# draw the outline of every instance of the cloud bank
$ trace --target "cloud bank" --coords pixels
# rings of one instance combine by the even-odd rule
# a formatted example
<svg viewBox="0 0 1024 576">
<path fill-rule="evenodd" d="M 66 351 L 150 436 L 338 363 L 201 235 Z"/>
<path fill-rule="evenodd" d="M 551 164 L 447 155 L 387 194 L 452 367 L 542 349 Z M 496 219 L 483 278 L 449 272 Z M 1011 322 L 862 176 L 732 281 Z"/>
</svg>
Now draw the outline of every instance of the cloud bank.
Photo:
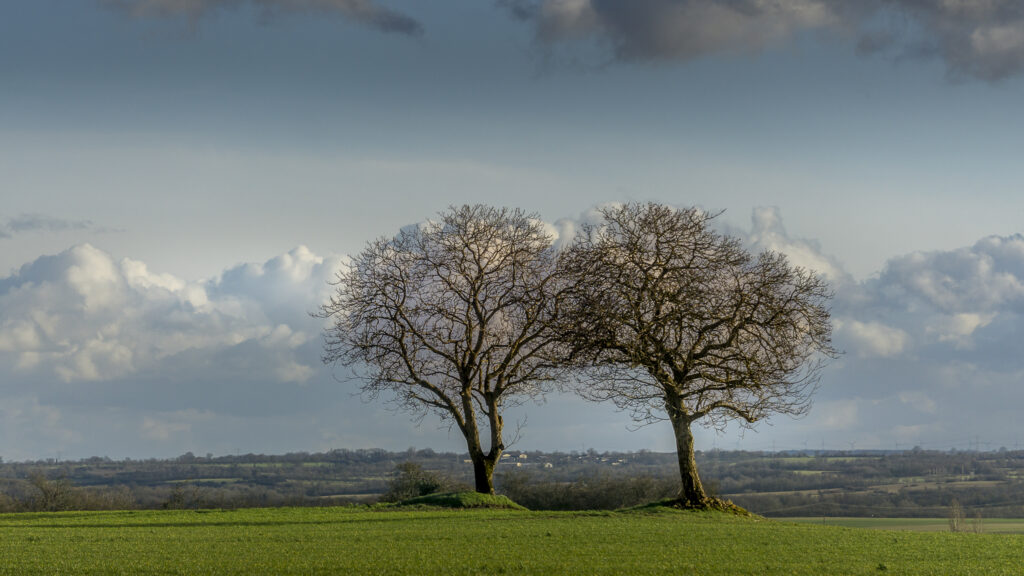
<svg viewBox="0 0 1024 576">
<path fill-rule="evenodd" d="M 421 35 L 423 31 L 422 25 L 415 19 L 407 15 L 382 6 L 372 0 L 99 0 L 103 5 L 136 17 L 162 17 L 185 18 L 194 23 L 218 11 L 249 5 L 259 10 L 264 19 L 270 19 L 280 14 L 306 12 L 337 15 L 354 22 L 388 33 L 396 33 L 413 36 Z"/>
<path fill-rule="evenodd" d="M 861 54 L 888 54 L 896 58 L 939 58 L 945 65 L 951 79 L 974 78 L 995 82 L 1024 72 L 1024 5 L 1014 0 L 959 1 L 879 0 L 848 2 L 837 0 L 638 0 L 626 3 L 615 0 L 499 0 L 498 4 L 517 19 L 531 24 L 538 42 L 547 47 L 582 42 L 594 42 L 606 48 L 615 60 L 622 62 L 685 61 L 716 53 L 757 51 L 792 40 L 802 34 L 822 31 L 851 38 Z"/>
<path fill-rule="evenodd" d="M 302 246 L 262 264 L 248 264 L 226 270 L 218 279 L 189 283 L 169 275 L 150 272 L 144 262 L 128 259 L 116 261 L 108 254 L 86 243 L 53 256 L 41 257 L 0 282 L 0 358 L 17 373 L 58 380 L 68 384 L 179 372 L 179 360 L 187 355 L 194 364 L 198 356 L 213 359 L 247 347 L 256 354 L 244 364 L 238 377 L 300 383 L 308 379 L 314 370 L 294 352 L 316 335 L 318 325 L 304 315 L 315 307 L 333 273 L 332 266 Z"/>
<path fill-rule="evenodd" d="M 1024 401 L 1024 390 L 1018 384 L 1024 376 L 1024 343 L 1014 333 L 1024 322 L 1024 235 L 986 237 L 969 246 L 947 251 L 919 252 L 889 258 L 878 275 L 858 281 L 815 240 L 795 237 L 786 230 L 780 209 L 770 207 L 753 209 L 749 228 L 743 229 L 719 223 L 723 232 L 741 238 L 750 251 L 771 250 L 786 254 L 792 264 L 813 270 L 825 277 L 836 292 L 832 303 L 835 345 L 846 353 L 826 370 L 810 416 L 798 422 L 776 419 L 774 432 L 796 447 L 801 442 L 827 441 L 830 446 L 869 448 L 909 447 L 916 444 L 931 448 L 968 447 L 975 434 L 997 445 L 1014 446 L 1024 438 L 999 423 L 1014 420 L 1013 407 Z M 557 221 L 550 229 L 558 244 L 568 243 L 582 223 L 599 221 L 593 208 L 575 218 Z"/>
<path fill-rule="evenodd" d="M 836 344 L 847 353 L 826 372 L 816 408 L 803 426 L 808 436 L 816 438 L 821 428 L 845 434 L 860 447 L 891 447 L 897 444 L 921 444 L 931 448 L 966 447 L 973 434 L 1010 447 L 1024 438 L 1002 424 L 1014 420 L 1013 407 L 1024 401 L 1024 390 L 1018 385 L 1024 375 L 1024 341 L 1015 335 L 1024 321 L 1024 235 L 983 237 L 973 245 L 947 251 L 917 252 L 891 258 L 876 277 L 860 281 L 832 281 L 837 293 L 833 302 Z M 825 262 L 826 276 L 836 261 L 821 253 L 816 244 L 792 240 L 776 217 L 765 219 L 765 210 L 755 211 L 753 233 L 746 239 L 755 243 L 770 237 L 775 249 L 790 254 L 793 261 Z M 857 414 L 857 419 L 842 415 Z"/>
<path fill-rule="evenodd" d="M 146 455 L 232 449 L 232 445 L 269 452 L 337 446 L 402 448 L 409 445 L 459 447 L 458 440 L 426 423 L 421 429 L 380 403 L 364 404 L 354 397 L 356 382 L 338 382 L 320 360 L 321 321 L 308 316 L 326 298 L 341 258 L 318 256 L 302 246 L 263 262 L 232 266 L 213 279 L 188 281 L 152 270 L 143 261 L 115 257 L 86 243 L 28 263 L 0 282 L 0 453 L 37 455 L 53 446 L 94 456 L 110 450 Z M 891 258 L 876 277 L 855 280 L 816 241 L 790 236 L 777 208 L 754 210 L 749 230 L 734 231 L 752 250 L 769 249 L 786 253 L 793 263 L 824 273 L 836 290 L 833 308 L 835 344 L 847 353 L 826 370 L 812 411 L 805 420 L 777 419 L 770 430 L 780 447 L 825 441 L 829 445 L 885 448 L 918 444 L 931 448 L 965 447 L 974 436 L 1008 447 L 1023 439 L 1006 426 L 1024 399 L 1024 342 L 1016 335 L 1024 320 L 1024 236 L 991 236 L 955 250 L 912 253 Z M 626 418 L 601 407 L 554 396 L 549 412 L 545 407 L 525 406 L 530 422 L 523 446 L 574 450 L 582 440 L 598 447 L 669 449 L 658 430 L 629 433 Z M 582 223 L 596 221 L 595 209 L 549 225 L 558 242 L 568 242 Z M 597 420 L 603 437 L 593 436 Z"/>
</svg>

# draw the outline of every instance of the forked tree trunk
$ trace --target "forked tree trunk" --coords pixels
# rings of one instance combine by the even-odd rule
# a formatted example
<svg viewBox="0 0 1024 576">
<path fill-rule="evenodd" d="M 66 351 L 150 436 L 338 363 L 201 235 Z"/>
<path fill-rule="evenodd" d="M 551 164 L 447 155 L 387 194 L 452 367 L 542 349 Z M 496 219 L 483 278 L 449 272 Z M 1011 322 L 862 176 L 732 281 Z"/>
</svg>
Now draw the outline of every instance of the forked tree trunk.
<svg viewBox="0 0 1024 576">
<path fill-rule="evenodd" d="M 694 453 L 694 440 L 691 428 L 692 421 L 679 411 L 670 410 L 670 419 L 676 437 L 677 455 L 681 479 L 680 499 L 684 504 L 699 505 L 705 501 L 706 495 L 698 474 Z"/>
<path fill-rule="evenodd" d="M 484 494 L 494 494 L 493 473 L 495 464 L 500 456 L 500 452 L 493 449 L 487 453 L 483 451 L 478 437 L 475 434 L 477 429 L 473 428 L 474 436 L 467 436 L 470 459 L 473 465 L 475 487 L 475 491 Z"/>
<path fill-rule="evenodd" d="M 482 454 L 472 455 L 475 483 L 475 492 L 494 495 L 493 472 L 495 461 Z"/>
</svg>

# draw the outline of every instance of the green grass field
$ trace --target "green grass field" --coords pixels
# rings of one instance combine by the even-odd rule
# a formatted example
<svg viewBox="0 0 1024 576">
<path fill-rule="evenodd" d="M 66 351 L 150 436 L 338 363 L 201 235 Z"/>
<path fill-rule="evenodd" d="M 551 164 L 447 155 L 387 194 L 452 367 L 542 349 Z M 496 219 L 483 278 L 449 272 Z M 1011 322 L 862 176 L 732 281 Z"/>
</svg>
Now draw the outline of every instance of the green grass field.
<svg viewBox="0 0 1024 576">
<path fill-rule="evenodd" d="M 348 508 L 290 508 L 225 511 L 156 511 L 57 513 L 0 515 L 0 574 L 811 574 L 1020 574 L 1024 563 L 1024 536 L 868 530 L 680 511 L 559 513 L 506 510 L 419 510 Z"/>
<path fill-rule="evenodd" d="M 935 518 L 868 518 L 856 517 L 838 518 L 802 517 L 800 518 L 786 518 L 785 521 L 822 525 L 889 530 L 903 530 L 921 532 L 944 532 L 949 530 L 949 519 Z M 1002 518 L 984 519 L 979 524 L 972 518 L 965 518 L 964 523 L 966 531 L 974 531 L 976 525 L 982 533 L 997 534 L 1024 534 L 1024 519 L 1006 519 Z"/>
</svg>

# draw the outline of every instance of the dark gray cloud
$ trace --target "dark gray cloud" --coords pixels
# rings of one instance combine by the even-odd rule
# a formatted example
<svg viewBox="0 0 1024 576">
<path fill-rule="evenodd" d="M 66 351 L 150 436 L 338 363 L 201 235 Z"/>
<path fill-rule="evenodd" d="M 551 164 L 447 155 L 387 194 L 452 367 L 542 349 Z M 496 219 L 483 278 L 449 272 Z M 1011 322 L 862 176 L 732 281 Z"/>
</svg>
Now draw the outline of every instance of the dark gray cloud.
<svg viewBox="0 0 1024 576">
<path fill-rule="evenodd" d="M 547 44 L 590 38 L 609 45 L 618 59 L 627 61 L 648 60 L 687 60 L 715 52 L 760 48 L 772 42 L 790 37 L 798 30 L 821 27 L 829 24 L 834 16 L 828 6 L 816 0 L 794 0 L 790 2 L 755 0 L 718 1 L 710 0 L 636 0 L 629 2 L 610 0 L 541 0 L 535 3 L 524 0 L 503 0 L 500 4 L 518 19 L 533 22 L 538 40 Z"/>
<path fill-rule="evenodd" d="M 99 0 L 103 5 L 137 17 L 181 17 L 195 23 L 214 12 L 249 5 L 259 9 L 266 19 L 283 13 L 306 12 L 335 14 L 357 23 L 371 27 L 383 32 L 404 34 L 414 36 L 421 35 L 423 31 L 422 25 L 410 16 L 382 6 L 372 0 Z"/>
<path fill-rule="evenodd" d="M 866 0 L 860 3 L 836 0 L 638 0 L 623 2 L 616 0 L 499 0 L 498 4 L 517 19 L 533 24 L 538 42 L 547 46 L 591 40 L 609 48 L 618 61 L 686 61 L 712 53 L 759 50 L 809 31 L 823 30 L 848 35 L 861 54 L 888 54 L 896 58 L 937 58 L 943 61 L 951 79 L 976 78 L 993 82 L 1024 72 L 1024 3 L 1012 0 L 943 1 L 925 0 Z"/>
<path fill-rule="evenodd" d="M 10 238 L 19 233 L 40 231 L 45 232 L 54 232 L 78 230 L 82 231 L 86 230 L 103 232 L 109 230 L 96 226 L 91 220 L 71 220 L 52 217 L 40 214 L 23 214 L 9 219 L 5 222 L 0 223 L 0 238 Z"/>
<path fill-rule="evenodd" d="M 906 9 L 920 18 L 935 39 L 938 53 L 946 63 L 951 73 L 956 76 L 971 76 L 992 81 L 1019 74 L 1024 70 L 1024 3 L 1013 0 L 985 0 L 974 2 L 950 2 L 934 3 L 917 0 L 905 0 Z"/>
</svg>

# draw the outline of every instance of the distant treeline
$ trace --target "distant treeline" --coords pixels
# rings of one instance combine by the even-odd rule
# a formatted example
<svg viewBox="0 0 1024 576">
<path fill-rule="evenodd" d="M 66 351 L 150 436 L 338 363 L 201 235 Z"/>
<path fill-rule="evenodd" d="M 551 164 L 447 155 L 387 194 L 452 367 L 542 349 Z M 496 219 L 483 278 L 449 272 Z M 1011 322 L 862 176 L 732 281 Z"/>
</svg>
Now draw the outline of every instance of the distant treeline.
<svg viewBox="0 0 1024 576">
<path fill-rule="evenodd" d="M 173 459 L 121 460 L 95 458 L 73 461 L 0 462 L 0 512 L 80 509 L 227 508 L 295 505 L 304 506 L 371 503 L 395 492 L 412 469 L 428 474 L 419 480 L 439 489 L 473 484 L 468 455 L 415 449 L 399 452 L 365 449 L 278 455 L 195 456 L 191 452 Z M 708 451 L 697 454 L 708 491 L 766 516 L 842 516 L 945 517 L 956 499 L 970 516 L 1024 517 L 1024 451 L 944 452 L 915 449 L 908 451 L 814 451 L 784 452 Z M 530 509 L 611 509 L 637 505 L 672 496 L 679 482 L 675 454 L 650 452 L 587 452 L 510 451 L 497 467 L 497 490 Z"/>
</svg>

